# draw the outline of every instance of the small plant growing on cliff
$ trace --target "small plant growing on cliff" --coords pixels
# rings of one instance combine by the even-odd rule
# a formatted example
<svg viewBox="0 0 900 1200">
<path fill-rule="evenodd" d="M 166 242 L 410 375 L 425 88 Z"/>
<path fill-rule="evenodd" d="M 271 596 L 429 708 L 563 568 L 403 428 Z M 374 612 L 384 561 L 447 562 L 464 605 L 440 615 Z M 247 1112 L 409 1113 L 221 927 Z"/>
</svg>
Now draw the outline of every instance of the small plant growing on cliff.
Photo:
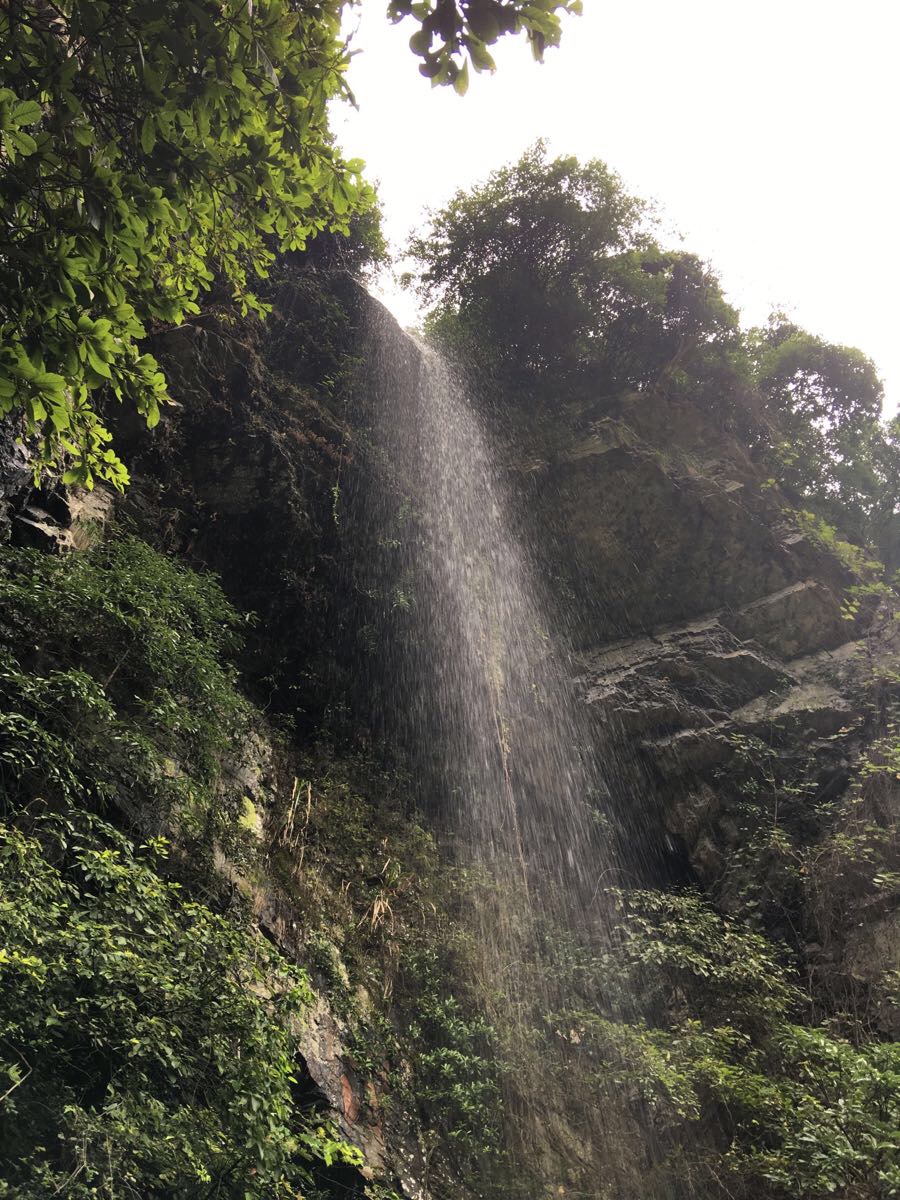
<svg viewBox="0 0 900 1200">
<path fill-rule="evenodd" d="M 454 995 L 452 961 L 437 943 L 424 944 L 407 962 L 405 987 L 415 994 L 409 1035 L 416 1050 L 414 1070 L 416 1093 L 439 1128 L 448 1139 L 461 1163 L 474 1173 L 489 1172 L 502 1156 L 500 1075 L 494 1052 L 494 1032 L 472 1003 Z"/>
<path fill-rule="evenodd" d="M 858 615 L 862 606 L 868 598 L 882 599 L 896 596 L 896 591 L 887 580 L 884 564 L 873 557 L 870 552 L 841 538 L 836 528 L 811 512 L 803 510 L 792 514 L 797 523 L 809 539 L 836 556 L 845 568 L 857 577 L 857 582 L 849 586 L 842 601 L 841 611 L 844 620 L 854 620 Z"/>
</svg>

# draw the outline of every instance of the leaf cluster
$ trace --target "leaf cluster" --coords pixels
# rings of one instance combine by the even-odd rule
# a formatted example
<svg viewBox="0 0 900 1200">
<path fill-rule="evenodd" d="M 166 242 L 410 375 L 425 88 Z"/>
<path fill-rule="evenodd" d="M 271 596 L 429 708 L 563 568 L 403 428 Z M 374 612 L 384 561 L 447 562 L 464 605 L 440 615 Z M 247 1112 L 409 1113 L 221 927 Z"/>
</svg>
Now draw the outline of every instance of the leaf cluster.
<svg viewBox="0 0 900 1200">
<path fill-rule="evenodd" d="M 860 545 L 873 545 L 892 562 L 900 514 L 900 425 L 882 421 L 883 389 L 873 363 L 858 350 L 829 343 L 805 331 L 780 314 L 774 314 L 766 327 L 751 331 L 748 338 L 754 381 L 761 397 L 763 426 L 758 439 L 767 464 L 781 485 Z"/>
<path fill-rule="evenodd" d="M 394 24 L 409 16 L 419 23 L 420 28 L 410 39 L 410 50 L 423 59 L 418 71 L 434 85 L 452 85 L 459 95 L 465 94 L 469 81 L 469 63 L 478 72 L 493 71 L 496 66 L 488 48 L 504 35 L 525 33 L 536 61 L 542 61 L 545 49 L 559 44 L 561 33 L 561 14 L 581 15 L 583 0 L 432 0 L 389 0 L 388 12 Z"/>
<path fill-rule="evenodd" d="M 420 291 L 435 307 L 430 328 L 446 341 L 467 336 L 480 362 L 496 370 L 513 387 L 541 377 L 571 385 L 585 378 L 611 392 L 656 384 L 693 364 L 694 376 L 708 359 L 721 372 L 727 371 L 738 318 L 723 298 L 714 277 L 694 255 L 663 251 L 652 237 L 649 206 L 627 192 L 619 178 L 599 159 L 582 164 L 574 157 L 548 158 L 546 145 L 539 141 L 516 163 L 494 172 L 486 182 L 467 193 L 459 192 L 441 212 L 432 215 L 429 229 L 410 243 L 411 254 L 421 265 Z"/>
<path fill-rule="evenodd" d="M 106 823 L 83 815 L 66 819 L 43 817 L 28 833 L 9 825 L 0 826 L 0 992 L 0 1153 L 5 1169 L 0 1195 L 30 1200 L 63 1192 L 73 1198 L 222 1196 L 242 1200 L 293 1196 L 334 1164 L 360 1165 L 359 1152 L 344 1143 L 296 1100 L 296 1032 L 311 995 L 304 975 L 287 967 L 258 937 L 191 901 L 156 872 L 165 844 L 160 840 L 136 850 Z"/>
<path fill-rule="evenodd" d="M 598 1089 L 630 1100 L 634 1111 L 649 1118 L 662 1147 L 664 1175 L 714 1195 L 749 1197 L 762 1194 L 811 1200 L 832 1196 L 878 1200 L 896 1194 L 900 1180 L 900 1050 L 895 1043 L 854 1045 L 824 1029 L 804 1027 L 794 1021 L 803 996 L 770 942 L 738 921 L 718 915 L 699 896 L 689 893 L 617 892 L 620 916 L 612 947 L 602 955 L 597 967 L 607 986 L 622 996 L 623 1010 L 617 1018 L 590 1008 L 556 1015 L 560 1036 L 569 1041 Z"/>
<path fill-rule="evenodd" d="M 479 1175 L 486 1174 L 501 1161 L 503 1140 L 502 1126 L 501 1071 L 497 1060 L 495 1032 L 457 981 L 463 978 L 459 956 L 464 945 L 458 938 L 442 939 L 433 935 L 408 955 L 404 965 L 404 986 L 414 996 L 407 1036 L 415 1052 L 414 1070 L 416 1095 L 448 1141 L 458 1161 Z"/>
<path fill-rule="evenodd" d="M 347 231 L 350 219 L 373 204 L 373 191 L 360 181 L 361 162 L 342 160 L 327 129 L 327 101 L 345 90 L 339 0 L 305 6 L 293 0 L 168 0 L 154 4 L 141 0 L 25 0 L 0 11 L 0 140 L 5 165 L 0 182 L 0 414 L 22 411 L 29 431 L 42 437 L 42 464 L 68 464 L 67 481 L 90 485 L 96 477 L 124 487 L 128 474 L 111 448 L 98 408 L 109 399 L 132 402 L 152 427 L 168 397 L 165 380 L 152 356 L 138 345 L 151 330 L 179 324 L 197 314 L 202 296 L 220 278 L 243 312 L 263 310 L 251 287 L 253 276 L 265 275 L 278 250 L 299 249 L 321 230 Z"/>
<path fill-rule="evenodd" d="M 410 802 L 408 783 L 400 773 L 376 766 L 364 758 L 336 758 L 323 746 L 303 764 L 309 774 L 296 777 L 291 798 L 272 813 L 270 824 L 275 832 L 268 862 L 296 912 L 302 914 L 304 955 L 317 985 L 351 1029 L 350 1054 L 355 1068 L 376 1090 L 380 1104 L 390 1107 L 399 1103 L 417 1113 L 436 1156 L 435 1172 L 476 1181 L 481 1190 L 503 1165 L 503 1106 L 498 1043 L 480 1002 L 473 946 L 461 926 L 459 909 L 469 891 L 465 873 L 448 867 Z"/>
<path fill-rule="evenodd" d="M 0 554 L 0 798 L 8 812 L 17 812 L 37 801 L 63 807 L 119 805 L 143 823 L 177 818 L 185 838 L 200 837 L 208 852 L 214 837 L 233 843 L 242 799 L 223 786 L 222 764 L 248 734 L 251 711 L 237 691 L 229 656 L 237 650 L 239 619 L 212 578 L 189 571 L 133 538 L 111 539 L 84 554 L 53 558 L 33 551 L 4 548 Z"/>
</svg>

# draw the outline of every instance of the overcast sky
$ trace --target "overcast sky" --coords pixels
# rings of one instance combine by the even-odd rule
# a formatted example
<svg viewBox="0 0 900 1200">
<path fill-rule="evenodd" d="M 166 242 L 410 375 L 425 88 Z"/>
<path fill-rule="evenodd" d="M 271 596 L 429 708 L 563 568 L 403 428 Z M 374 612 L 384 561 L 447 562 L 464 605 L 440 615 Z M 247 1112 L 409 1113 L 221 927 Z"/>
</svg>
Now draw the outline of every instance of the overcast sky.
<svg viewBox="0 0 900 1200">
<path fill-rule="evenodd" d="M 351 16 L 356 54 L 349 77 L 360 111 L 342 107 L 333 116 L 343 150 L 367 160 L 369 177 L 379 182 L 389 237 L 400 246 L 428 207 L 440 207 L 458 187 L 470 186 L 544 136 L 554 152 L 604 159 L 635 193 L 658 203 L 671 244 L 683 236 L 683 246 L 709 259 L 747 323 L 761 322 L 773 308 L 786 309 L 801 325 L 833 341 L 857 346 L 875 360 L 886 386 L 891 410 L 900 403 L 900 128 L 900 69 L 897 64 L 900 3 L 890 0 L 584 0 L 585 16 L 567 20 L 561 47 L 535 65 L 524 40 L 508 39 L 496 50 L 497 74 L 474 78 L 464 99 L 445 88 L 431 90 L 407 44 L 415 24 L 389 25 L 383 0 L 366 0 Z M 405 324 L 416 321 L 413 301 L 386 282 L 384 298 Z"/>
</svg>

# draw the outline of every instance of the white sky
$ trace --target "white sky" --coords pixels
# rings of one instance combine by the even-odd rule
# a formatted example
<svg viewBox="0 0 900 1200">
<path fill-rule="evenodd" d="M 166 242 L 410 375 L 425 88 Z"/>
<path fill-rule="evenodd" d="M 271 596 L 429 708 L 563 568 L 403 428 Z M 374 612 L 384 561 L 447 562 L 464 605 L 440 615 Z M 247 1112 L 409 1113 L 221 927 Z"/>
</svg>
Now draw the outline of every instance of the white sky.
<svg viewBox="0 0 900 1200">
<path fill-rule="evenodd" d="M 366 0 L 350 14 L 357 54 L 348 75 L 360 111 L 343 106 L 334 112 L 334 128 L 345 153 L 366 159 L 369 178 L 379 183 L 388 235 L 398 248 L 429 206 L 440 207 L 458 187 L 467 187 L 518 155 L 540 135 L 549 139 L 552 152 L 604 159 L 636 194 L 656 202 L 671 239 L 710 260 L 747 323 L 762 322 L 773 308 L 784 308 L 807 329 L 836 342 L 857 346 L 873 358 L 885 382 L 890 412 L 900 404 L 900 127 L 900 0 L 584 0 L 585 16 L 566 20 L 561 48 L 549 51 L 543 67 L 534 63 L 524 39 L 507 39 L 496 48 L 497 74 L 473 77 L 464 99 L 421 78 L 407 40 L 417 27 L 408 21 L 392 28 L 385 16 L 386 0 Z M 385 279 L 382 296 L 404 323 L 415 323 L 414 301 Z"/>
</svg>

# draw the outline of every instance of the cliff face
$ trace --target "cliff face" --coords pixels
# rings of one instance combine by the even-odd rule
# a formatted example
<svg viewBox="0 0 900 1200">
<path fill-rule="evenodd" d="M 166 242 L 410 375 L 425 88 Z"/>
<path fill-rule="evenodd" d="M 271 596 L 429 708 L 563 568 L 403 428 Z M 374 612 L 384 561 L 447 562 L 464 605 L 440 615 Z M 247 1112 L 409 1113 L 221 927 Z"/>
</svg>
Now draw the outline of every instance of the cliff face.
<svg viewBox="0 0 900 1200">
<path fill-rule="evenodd" d="M 248 691 L 259 707 L 290 715 L 290 731 L 274 733 L 263 716 L 230 770 L 230 788 L 247 803 L 258 852 L 250 867 L 217 848 L 217 874 L 285 955 L 309 967 L 317 995 L 300 1036 L 306 1083 L 366 1157 L 365 1174 L 411 1197 L 469 1195 L 496 1185 L 513 1195 L 504 1164 L 484 1168 L 479 1140 L 501 1136 L 477 1125 L 498 1097 L 477 1018 L 462 1015 L 469 998 L 458 880 L 416 812 L 416 786 L 377 742 L 377 732 L 397 727 L 377 717 L 377 642 L 389 626 L 402 632 L 403 608 L 389 602 L 390 567 L 383 567 L 385 593 L 362 587 L 354 563 L 361 537 L 352 522 L 381 463 L 370 439 L 366 327 L 377 307 L 350 279 L 293 271 L 275 287 L 273 318 L 264 326 L 204 326 L 167 335 L 157 347 L 181 404 L 153 436 L 125 426 L 119 431 L 135 484 L 116 508 L 118 520 L 161 549 L 218 574 L 238 611 L 255 614 L 241 664 Z M 613 806 L 641 884 L 698 885 L 715 907 L 788 944 L 819 1016 L 838 1021 L 853 1013 L 877 1036 L 897 1036 L 900 1023 L 887 981 L 900 966 L 896 870 L 899 792 L 896 773 L 883 769 L 900 675 L 900 639 L 892 604 L 875 595 L 846 607 L 858 576 L 766 483 L 735 436 L 686 402 L 675 408 L 650 393 L 630 397 L 600 414 L 560 398 L 549 439 L 538 422 L 507 414 L 498 452 L 553 602 L 577 640 L 578 691 L 595 719 L 598 742 L 616 767 Z M 108 499 L 65 497 L 60 489 L 30 495 L 17 449 L 6 454 L 14 543 L 68 550 L 74 522 L 106 520 Z M 549 1103 L 524 1196 L 568 1187 L 561 1162 L 568 1156 L 601 1171 L 616 1127 L 599 1152 Z M 454 1087 L 481 1095 L 474 1119 L 452 1110 Z M 609 1172 L 623 1196 L 639 1184 L 622 1163 Z M 442 1010 L 448 991 L 464 1007 Z M 448 1062 L 470 1073 L 454 1080 Z"/>
<path fill-rule="evenodd" d="M 890 693 L 900 665 L 897 623 L 889 606 L 855 622 L 842 620 L 834 591 L 809 577 L 735 609 L 700 611 L 690 620 L 655 628 L 646 636 L 605 643 L 585 657 L 584 694 L 607 738 L 641 763 L 645 781 L 643 827 L 658 838 L 664 829 L 687 859 L 688 873 L 724 912 L 746 914 L 747 903 L 758 920 L 796 947 L 817 990 L 865 1012 L 881 1034 L 897 1037 L 898 1011 L 878 994 L 900 960 L 900 928 L 892 895 L 875 887 L 863 868 L 830 841 L 830 813 L 847 801 L 847 833 L 869 827 L 889 831 L 886 863 L 896 855 L 897 787 L 864 789 L 854 777 L 867 752 L 892 725 Z"/>
<path fill-rule="evenodd" d="M 720 910 L 748 917 L 794 948 L 822 1011 L 857 1010 L 884 1036 L 896 1037 L 898 1013 L 888 982 L 900 963 L 895 891 L 872 880 L 897 860 L 898 789 L 882 754 L 895 725 L 899 642 L 895 600 L 861 586 L 855 563 L 771 488 L 736 438 L 701 410 L 644 393 L 629 397 L 599 417 L 563 399 L 555 412 L 552 454 L 531 422 L 506 447 L 511 476 L 526 500 L 532 529 L 560 608 L 578 631 L 581 690 L 612 761 L 628 763 L 624 822 L 644 852 L 702 888 Z M 853 856 L 854 838 L 869 868 Z"/>
</svg>

